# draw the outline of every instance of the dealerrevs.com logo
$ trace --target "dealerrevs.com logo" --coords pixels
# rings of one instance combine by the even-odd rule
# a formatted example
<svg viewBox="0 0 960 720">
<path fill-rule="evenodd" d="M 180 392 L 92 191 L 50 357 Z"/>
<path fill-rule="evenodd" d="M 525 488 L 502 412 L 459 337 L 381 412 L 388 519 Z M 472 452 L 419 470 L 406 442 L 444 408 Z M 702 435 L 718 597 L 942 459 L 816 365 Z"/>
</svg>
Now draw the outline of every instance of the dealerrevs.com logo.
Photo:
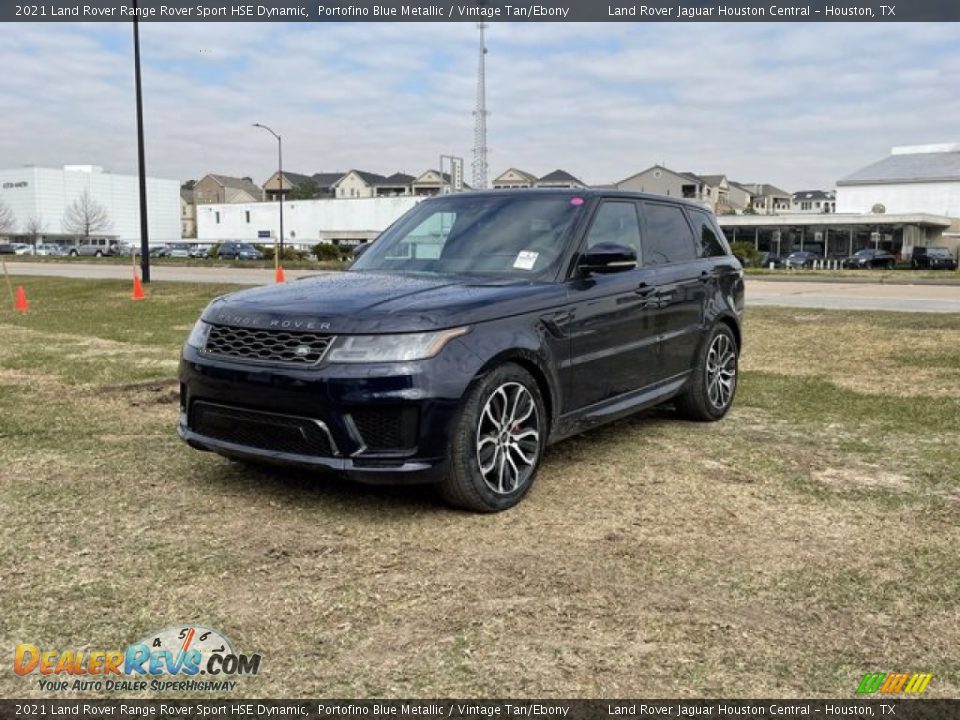
<svg viewBox="0 0 960 720">
<path fill-rule="evenodd" d="M 184 625 L 169 628 L 153 633 L 123 649 L 50 649 L 27 643 L 17 644 L 14 654 L 14 673 L 23 676 L 36 676 L 39 689 L 46 691 L 100 691 L 104 692 L 159 691 L 230 691 L 239 684 L 235 677 L 257 675 L 260 669 L 261 655 L 238 653 L 229 639 L 217 630 L 197 625 Z"/>
</svg>

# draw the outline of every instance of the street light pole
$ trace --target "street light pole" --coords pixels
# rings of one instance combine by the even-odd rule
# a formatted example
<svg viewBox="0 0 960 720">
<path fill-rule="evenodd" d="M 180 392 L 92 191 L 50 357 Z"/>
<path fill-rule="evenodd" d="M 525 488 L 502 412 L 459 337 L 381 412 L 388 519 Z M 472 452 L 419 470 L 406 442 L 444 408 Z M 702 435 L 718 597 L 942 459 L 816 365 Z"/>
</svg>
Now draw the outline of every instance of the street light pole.
<svg viewBox="0 0 960 720">
<path fill-rule="evenodd" d="M 133 9 L 134 13 L 133 22 L 135 74 L 136 106 L 138 147 L 139 196 L 141 240 L 140 246 L 141 256 L 141 273 L 143 283 L 150 283 L 150 262 L 147 208 L 146 179 L 143 116 L 143 111 L 138 15 L 138 0 L 133 0 Z"/>
<path fill-rule="evenodd" d="M 278 145 L 278 190 L 279 214 L 279 231 L 280 235 L 279 240 L 279 247 L 278 260 L 282 260 L 284 249 L 284 234 L 282 186 L 283 182 L 282 159 L 282 137 L 269 127 L 256 122 L 253 126 L 265 130 L 271 134 L 277 139 Z"/>
</svg>

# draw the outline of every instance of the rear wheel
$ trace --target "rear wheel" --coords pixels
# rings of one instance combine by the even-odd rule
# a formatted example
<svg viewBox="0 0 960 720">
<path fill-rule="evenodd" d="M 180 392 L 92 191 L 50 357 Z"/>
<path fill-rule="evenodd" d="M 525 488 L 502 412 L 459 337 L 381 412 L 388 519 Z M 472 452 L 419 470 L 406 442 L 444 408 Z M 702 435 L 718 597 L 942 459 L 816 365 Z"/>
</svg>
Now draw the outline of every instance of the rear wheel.
<svg viewBox="0 0 960 720">
<path fill-rule="evenodd" d="M 539 467 L 546 441 L 548 424 L 544 404 L 536 380 L 525 370 L 512 362 L 496 368 L 476 381 L 467 392 L 455 428 L 449 451 L 449 472 L 440 485 L 440 491 L 445 500 L 456 507 L 477 512 L 498 512 L 516 505 L 529 491 Z"/>
<path fill-rule="evenodd" d="M 102 257 L 103 255 L 102 251 L 98 250 L 95 253 L 95 257 Z"/>
<path fill-rule="evenodd" d="M 676 405 L 681 414 L 690 419 L 700 421 L 713 421 L 722 418 L 731 407 L 736 391 L 738 376 L 738 360 L 739 350 L 734 334 L 728 325 L 721 323 L 716 325 L 699 352 L 687 389 L 677 398 Z"/>
</svg>

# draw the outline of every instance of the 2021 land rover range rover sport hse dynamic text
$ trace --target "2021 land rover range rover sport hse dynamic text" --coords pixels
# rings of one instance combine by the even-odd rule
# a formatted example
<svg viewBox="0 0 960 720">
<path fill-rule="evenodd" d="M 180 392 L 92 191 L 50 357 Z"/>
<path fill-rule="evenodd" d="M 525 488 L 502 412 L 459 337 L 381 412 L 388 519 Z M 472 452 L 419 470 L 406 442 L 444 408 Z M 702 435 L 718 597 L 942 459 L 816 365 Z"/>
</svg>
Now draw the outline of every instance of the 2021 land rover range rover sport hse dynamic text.
<svg viewBox="0 0 960 720">
<path fill-rule="evenodd" d="M 235 293 L 214 300 L 203 312 L 182 351 L 180 436 L 192 446 L 236 459 L 332 470 L 368 482 L 437 482 L 446 499 L 459 507 L 486 512 L 507 509 L 528 493 L 547 444 L 671 399 L 684 417 L 716 421 L 729 410 L 737 387 L 744 277 L 712 215 L 695 204 L 663 197 L 595 190 L 525 190 L 452 194 L 425 200 L 398 220 L 360 254 L 349 271 Z"/>
</svg>

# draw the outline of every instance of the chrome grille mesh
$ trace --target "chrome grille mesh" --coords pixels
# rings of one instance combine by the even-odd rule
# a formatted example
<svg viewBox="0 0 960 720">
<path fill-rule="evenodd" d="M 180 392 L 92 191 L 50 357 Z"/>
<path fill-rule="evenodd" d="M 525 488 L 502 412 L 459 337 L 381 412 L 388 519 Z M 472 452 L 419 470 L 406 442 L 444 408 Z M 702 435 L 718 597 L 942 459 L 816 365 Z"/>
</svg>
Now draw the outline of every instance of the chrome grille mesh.
<svg viewBox="0 0 960 720">
<path fill-rule="evenodd" d="M 301 365 L 315 365 L 321 360 L 333 339 L 333 335 L 304 332 L 212 325 L 203 352 L 247 361 L 285 363 Z"/>
</svg>

